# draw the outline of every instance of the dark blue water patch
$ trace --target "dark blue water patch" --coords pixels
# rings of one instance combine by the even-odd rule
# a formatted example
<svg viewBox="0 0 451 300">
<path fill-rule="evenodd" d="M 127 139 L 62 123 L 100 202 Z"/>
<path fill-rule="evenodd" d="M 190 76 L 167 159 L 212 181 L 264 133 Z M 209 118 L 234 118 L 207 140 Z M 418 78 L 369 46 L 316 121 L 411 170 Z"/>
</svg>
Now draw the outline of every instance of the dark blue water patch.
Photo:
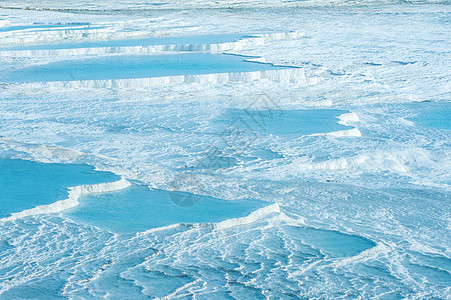
<svg viewBox="0 0 451 300">
<path fill-rule="evenodd" d="M 246 61 L 246 57 L 234 55 L 199 53 L 190 53 L 188 54 L 154 55 L 118 56 L 109 56 L 92 58 L 77 60 L 70 60 L 29 67 L 11 71 L 0 74 L 0 81 L 7 82 L 40 82 L 86 80 L 128 79 L 184 75 L 195 75 L 217 73 L 243 72 L 287 69 L 291 67 L 280 67 L 267 64 Z"/>
<path fill-rule="evenodd" d="M 135 185 L 123 190 L 109 193 L 86 196 L 80 198 L 80 205 L 70 210 L 66 211 L 65 215 L 77 222 L 92 225 L 118 233 L 133 233 L 140 232 L 150 229 L 181 223 L 190 223 L 219 222 L 228 219 L 246 216 L 253 211 L 264 206 L 265 202 L 254 200 L 244 200 L 228 201 L 211 197 L 179 192 L 170 192 L 163 190 L 151 190 L 146 186 L 139 186 Z M 194 205 L 182 206 L 176 204 L 175 197 L 179 197 L 195 201 Z"/>
<path fill-rule="evenodd" d="M 338 116 L 345 113 L 349 113 L 349 111 L 332 109 L 317 109 L 295 110 L 263 109 L 258 110 L 254 109 L 231 109 L 222 116 L 217 121 L 224 129 L 220 136 L 229 135 L 231 138 L 238 133 L 251 135 L 254 133 L 263 133 L 281 136 L 299 135 L 305 135 L 338 131 L 342 130 L 351 129 L 352 127 L 339 124 Z"/>
<path fill-rule="evenodd" d="M 15 213 L 41 205 L 45 205 L 68 198 L 68 187 L 80 185 L 102 183 L 116 181 L 121 178 L 113 173 L 95 171 L 94 167 L 86 165 L 43 163 L 22 160 L 10 159 L 0 159 L 0 218 L 8 217 L 11 213 Z"/>
<path fill-rule="evenodd" d="M 451 130 L 451 102 L 440 103 L 432 102 L 425 102 L 423 103 L 417 103 L 413 106 L 415 110 L 419 110 L 421 111 L 414 116 L 410 120 L 419 124 L 422 126 L 430 128 Z"/>
<path fill-rule="evenodd" d="M 156 45 L 187 45 L 216 44 L 230 42 L 234 42 L 247 37 L 252 37 L 241 34 L 213 34 L 209 35 L 196 35 L 186 36 L 164 37 L 141 38 L 131 39 L 123 39 L 99 41 L 70 42 L 60 43 L 49 43 L 37 45 L 6 47 L 0 48 L 3 50 L 44 50 L 67 49 L 94 48 L 123 47 L 149 46 Z"/>
</svg>

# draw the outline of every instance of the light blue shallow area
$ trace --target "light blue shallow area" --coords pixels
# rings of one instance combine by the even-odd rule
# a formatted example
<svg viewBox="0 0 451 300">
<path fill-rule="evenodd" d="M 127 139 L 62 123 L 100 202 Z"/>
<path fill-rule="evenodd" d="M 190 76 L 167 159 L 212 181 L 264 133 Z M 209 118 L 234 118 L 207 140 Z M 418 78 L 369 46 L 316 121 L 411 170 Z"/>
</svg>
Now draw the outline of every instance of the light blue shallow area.
<svg viewBox="0 0 451 300">
<path fill-rule="evenodd" d="M 83 30 L 94 30 L 106 28 L 105 26 L 98 26 L 94 27 L 77 27 L 71 28 L 65 27 L 59 28 L 41 29 L 34 30 L 32 31 L 47 32 L 66 31 Z"/>
<path fill-rule="evenodd" d="M 215 73 L 246 72 L 268 70 L 286 69 L 289 67 L 277 67 L 270 64 L 266 64 L 246 61 L 246 57 L 233 55 L 198 53 L 191 53 L 187 54 L 165 55 L 110 56 L 78 60 L 70 60 L 52 63 L 44 65 L 28 67 L 4 73 L 0 75 L 0 81 L 9 82 L 37 82 L 60 81 L 88 80 L 121 79 L 143 78 L 169 76 L 184 75 L 194 75 Z"/>
<path fill-rule="evenodd" d="M 4 27 L 0 27 L 0 32 L 4 32 L 21 30 L 32 29 L 30 30 L 39 29 L 37 30 L 44 29 L 49 29 L 65 28 L 73 26 L 80 26 L 89 25 L 89 23 L 71 23 L 67 24 L 40 24 L 24 25 L 20 25 Z"/>
<path fill-rule="evenodd" d="M 241 34 L 212 34 L 210 35 L 197 35 L 185 36 L 163 37 L 128 39 L 107 40 L 101 41 L 94 41 L 55 43 L 24 46 L 19 46 L 0 48 L 2 50 L 30 50 L 63 49 L 92 48 L 105 47 L 129 47 L 140 46 L 163 45 L 184 45 L 188 44 L 193 45 L 210 44 L 214 44 L 238 41 L 239 40 L 249 36 Z M 88 29 L 94 29 L 93 27 Z"/>
<path fill-rule="evenodd" d="M 68 195 L 68 187 L 87 184 L 92 184 L 116 181 L 120 179 L 117 175 L 107 172 L 103 172 L 95 171 L 93 167 L 85 165 L 63 164 L 52 164 L 40 163 L 22 160 L 10 159 L 0 159 L 0 218 L 8 217 L 11 214 L 42 205 L 50 204 L 60 200 L 66 199 Z"/>
<path fill-rule="evenodd" d="M 308 245 L 313 245 L 314 248 L 321 249 L 321 254 L 331 257 L 349 257 L 374 247 L 376 243 L 366 238 L 361 236 L 342 233 L 337 231 L 320 229 L 305 227 L 286 226 L 285 230 Z"/>
<path fill-rule="evenodd" d="M 246 216 L 256 209 L 263 207 L 266 203 L 255 200 L 245 200 L 227 201 L 211 197 L 179 192 L 170 192 L 163 190 L 151 190 L 146 186 L 132 186 L 124 190 L 102 194 L 80 197 L 80 205 L 66 212 L 65 215 L 77 222 L 88 224 L 119 233 L 132 233 L 179 223 L 192 223 L 219 222 L 228 219 Z M 174 202 L 175 197 L 184 197 L 194 205 L 183 207 Z"/>
<path fill-rule="evenodd" d="M 317 109 L 295 110 L 264 109 L 233 109 L 228 111 L 219 121 L 222 127 L 226 123 L 227 129 L 223 132 L 225 137 L 233 137 L 235 132 L 240 132 L 250 135 L 257 133 L 263 133 L 281 136 L 294 135 L 303 135 L 332 132 L 342 130 L 350 129 L 354 127 L 340 125 L 338 117 L 339 116 L 350 111 L 334 109 Z"/>
<path fill-rule="evenodd" d="M 418 108 L 422 111 L 414 117 L 409 120 L 411 120 L 421 125 L 421 126 L 438 129 L 444 129 L 451 130 L 451 102 L 447 102 L 443 103 L 424 103 L 418 104 Z"/>
</svg>

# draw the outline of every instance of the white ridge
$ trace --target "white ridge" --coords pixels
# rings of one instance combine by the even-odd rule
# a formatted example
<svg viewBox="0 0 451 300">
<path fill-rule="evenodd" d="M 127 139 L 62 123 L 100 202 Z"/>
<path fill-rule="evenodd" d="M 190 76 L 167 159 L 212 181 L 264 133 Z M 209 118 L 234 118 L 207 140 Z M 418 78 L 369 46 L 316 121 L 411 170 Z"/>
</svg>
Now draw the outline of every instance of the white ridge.
<svg viewBox="0 0 451 300">
<path fill-rule="evenodd" d="M 325 134 L 326 136 L 337 137 L 361 137 L 362 135 L 359 129 L 355 127 L 351 129 L 338 131 L 330 132 Z"/>
<path fill-rule="evenodd" d="M 234 218 L 228 219 L 224 221 L 216 223 L 206 223 L 184 224 L 186 226 L 199 228 L 222 229 L 227 229 L 233 227 L 245 225 L 252 223 L 256 221 L 264 218 L 271 214 L 276 213 L 280 213 L 280 208 L 278 204 L 279 203 L 275 203 L 256 210 L 251 213 L 247 216 L 238 218 Z"/>
<path fill-rule="evenodd" d="M 353 112 L 349 112 L 351 113 L 340 114 L 342 115 L 338 116 L 339 121 L 338 123 L 342 125 L 349 126 L 349 123 L 352 122 L 356 122 L 360 121 L 360 120 L 357 114 Z"/>
<path fill-rule="evenodd" d="M 321 136 L 340 137 L 361 137 L 362 135 L 359 129 L 355 127 L 356 128 L 353 128 L 345 130 L 336 131 L 324 133 L 319 133 L 311 134 L 308 136 Z"/>
<path fill-rule="evenodd" d="M 215 52 L 230 50 L 241 50 L 244 48 L 251 46 L 260 46 L 264 44 L 266 40 L 292 39 L 302 37 L 304 34 L 297 32 L 279 32 L 277 33 L 270 33 L 245 36 L 235 41 L 219 43 L 191 44 L 146 45 L 138 46 L 104 47 L 57 49 L 23 50 L 8 50 L 0 51 L 0 56 L 34 56 L 57 55 L 61 55 L 65 56 L 70 55 L 103 54 L 121 53 L 126 54 L 151 53 L 167 51 L 192 51 Z M 93 31 L 85 31 L 92 33 Z"/>
<path fill-rule="evenodd" d="M 176 228 L 181 227 L 187 227 L 205 229 L 227 229 L 232 227 L 250 224 L 256 221 L 264 218 L 271 214 L 276 213 L 280 213 L 280 209 L 279 204 L 275 203 L 256 210 L 252 212 L 248 215 L 244 217 L 228 219 L 217 223 L 179 223 L 151 229 L 138 233 L 137 232 L 137 236 L 141 236 L 157 232 Z"/>
<path fill-rule="evenodd" d="M 186 75 L 168 76 L 144 78 L 120 79 L 90 80 L 68 81 L 61 81 L 26 83 L 24 84 L 37 88 L 47 87 L 54 88 L 134 88 L 174 84 L 189 83 L 220 83 L 232 81 L 233 82 L 250 82 L 256 80 L 272 80 L 277 81 L 300 80 L 306 80 L 304 68 L 288 68 L 286 69 L 270 70 L 246 72 L 214 73 L 210 74 Z"/>
<path fill-rule="evenodd" d="M 361 137 L 362 135 L 360 131 L 357 127 L 355 127 L 350 129 L 323 133 L 319 133 L 309 135 L 311 136 L 320 136 L 341 137 Z M 346 126 L 350 126 L 349 123 L 356 122 L 360 121 L 360 120 L 357 114 L 353 112 L 349 112 L 351 113 L 345 113 L 338 116 L 339 121 L 337 122 L 340 124 Z"/>
</svg>

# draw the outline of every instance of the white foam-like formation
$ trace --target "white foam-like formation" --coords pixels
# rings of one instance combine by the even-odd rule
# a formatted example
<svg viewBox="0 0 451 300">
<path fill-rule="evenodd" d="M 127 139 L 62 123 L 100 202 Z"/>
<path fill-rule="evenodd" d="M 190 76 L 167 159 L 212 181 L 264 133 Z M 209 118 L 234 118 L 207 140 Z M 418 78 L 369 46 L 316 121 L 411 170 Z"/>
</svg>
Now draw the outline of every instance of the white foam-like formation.
<svg viewBox="0 0 451 300">
<path fill-rule="evenodd" d="M 312 134 L 309 136 L 319 136 L 340 137 L 361 137 L 362 135 L 360 131 L 357 127 L 354 127 L 354 128 L 343 130 L 324 133 L 318 133 Z M 342 114 L 337 118 L 339 119 L 338 123 L 345 126 L 350 126 L 349 123 L 356 122 L 360 120 L 357 114 L 353 112 Z"/>
<path fill-rule="evenodd" d="M 136 88 L 154 86 L 160 86 L 173 84 L 192 83 L 213 83 L 236 82 L 250 82 L 256 80 L 286 81 L 291 80 L 296 80 L 301 81 L 306 80 L 304 68 L 285 68 L 287 69 L 269 70 L 246 72 L 214 73 L 210 74 L 188 75 L 167 76 L 146 78 L 120 79 L 92 80 L 70 81 L 61 81 L 30 83 L 25 83 L 31 87 L 38 88 L 44 87 L 57 88 Z"/>
<path fill-rule="evenodd" d="M 58 201 L 48 205 L 43 205 L 35 207 L 31 209 L 25 210 L 21 212 L 11 214 L 11 216 L 6 218 L 0 219 L 0 223 L 1 222 L 13 221 L 22 218 L 30 216 L 60 212 L 74 207 L 78 205 L 79 203 L 78 199 L 82 196 L 98 193 L 105 193 L 119 190 L 124 189 L 132 185 L 130 182 L 123 178 L 119 180 L 114 182 L 96 184 L 92 185 L 82 185 L 69 188 L 69 197 L 66 199 Z"/>
<path fill-rule="evenodd" d="M 279 32 L 275 33 L 270 33 L 255 35 L 245 36 L 235 41 L 219 43 L 189 44 L 169 44 L 133 46 L 107 47 L 78 48 L 66 49 L 51 49 L 29 50 L 10 50 L 0 51 L 0 56 L 34 56 L 57 55 L 67 56 L 68 55 L 83 55 L 106 54 L 119 53 L 126 54 L 151 53 L 167 51 L 193 51 L 214 52 L 218 52 L 230 50 L 241 50 L 250 46 L 260 46 L 264 44 L 266 40 L 295 39 L 303 36 L 303 34 L 299 32 Z M 91 34 L 96 31 L 90 31 Z M 23 41 L 16 41 L 19 43 Z"/>
<path fill-rule="evenodd" d="M 363 251 L 353 256 L 340 259 L 332 263 L 333 267 L 342 267 L 351 264 L 355 264 L 373 259 L 377 258 L 379 255 L 387 253 L 389 250 L 387 246 L 383 244 L 379 243 L 377 245 L 373 247 Z"/>
<path fill-rule="evenodd" d="M 143 232 L 137 233 L 137 236 L 141 236 L 161 231 L 168 230 L 180 227 L 186 227 L 206 229 L 226 229 L 234 227 L 239 226 L 250 224 L 259 220 L 263 219 L 272 214 L 280 213 L 280 206 L 276 203 L 261 208 L 256 210 L 252 212 L 248 215 L 244 217 L 228 219 L 220 222 L 214 223 L 184 223 L 174 224 L 166 226 L 150 229 Z M 281 217 L 287 218 L 283 213 Z"/>
<path fill-rule="evenodd" d="M 0 27 L 6 26 L 10 24 L 10 21 L 8 20 L 0 19 Z"/>
<path fill-rule="evenodd" d="M 317 133 L 309 135 L 310 136 L 320 136 L 339 137 L 361 137 L 362 135 L 359 129 L 355 127 L 356 128 L 353 128 L 345 130 L 336 131 L 324 133 Z"/>
<path fill-rule="evenodd" d="M 279 204 L 275 203 L 270 205 L 269 205 L 262 208 L 258 209 L 247 216 L 239 218 L 234 218 L 228 219 L 224 221 L 216 223 L 199 223 L 187 225 L 187 226 L 199 228 L 223 229 L 227 229 L 233 227 L 245 225 L 253 223 L 275 213 L 280 213 L 280 209 Z"/>
<path fill-rule="evenodd" d="M 348 113 L 342 114 L 338 117 L 339 121 L 338 123 L 342 125 L 348 126 L 350 122 L 356 122 L 360 121 L 360 120 L 357 114 L 353 112 Z"/>
<path fill-rule="evenodd" d="M 381 151 L 374 151 L 369 153 L 364 153 L 351 157 L 342 157 L 320 162 L 309 162 L 299 161 L 294 163 L 285 169 L 279 170 L 277 171 L 281 173 L 297 170 L 303 172 L 306 170 L 344 170 L 346 169 L 353 170 L 353 175 L 361 172 L 383 172 L 387 171 L 400 174 L 407 174 L 409 171 L 407 164 L 408 157 L 416 156 L 411 152 L 401 153 L 403 152 L 393 153 L 389 153 Z"/>
<path fill-rule="evenodd" d="M 361 137 L 362 135 L 359 129 L 357 128 L 352 128 L 352 129 L 337 131 L 326 133 L 324 135 L 332 137 Z"/>
</svg>

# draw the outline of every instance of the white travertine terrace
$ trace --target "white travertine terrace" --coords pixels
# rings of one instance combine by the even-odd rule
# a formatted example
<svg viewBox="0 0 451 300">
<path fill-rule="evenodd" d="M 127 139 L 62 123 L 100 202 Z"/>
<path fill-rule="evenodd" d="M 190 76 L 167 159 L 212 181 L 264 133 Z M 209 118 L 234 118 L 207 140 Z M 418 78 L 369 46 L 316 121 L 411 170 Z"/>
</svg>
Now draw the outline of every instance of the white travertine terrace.
<svg viewBox="0 0 451 300">
<path fill-rule="evenodd" d="M 41 87 L 60 88 L 136 88 L 162 85 L 186 83 L 213 83 L 236 82 L 250 82 L 256 80 L 271 80 L 278 81 L 297 80 L 303 82 L 309 82 L 305 75 L 304 68 L 286 68 L 288 69 L 270 70 L 243 72 L 220 73 L 191 75 L 184 75 L 168 76 L 144 78 L 122 79 L 91 80 L 69 81 L 60 81 L 29 83 L 24 83 L 29 86 L 37 88 Z"/>
<path fill-rule="evenodd" d="M 0 56 L 31 56 L 60 55 L 64 56 L 71 55 L 88 55 L 117 53 L 128 54 L 141 54 L 168 51 L 193 51 L 216 52 L 234 50 L 240 50 L 250 46 L 262 46 L 266 41 L 298 38 L 303 36 L 303 33 L 297 32 L 277 32 L 275 33 L 267 33 L 244 36 L 235 41 L 216 43 L 184 44 L 169 44 L 153 45 L 131 46 L 105 47 L 96 47 L 57 49 L 21 50 L 20 49 L 10 50 L 0 50 Z M 109 32 L 105 29 L 87 29 L 85 30 L 76 30 L 81 32 L 79 33 L 71 29 L 71 35 L 82 34 L 96 35 L 101 38 Z M 49 36 L 53 36 L 61 38 L 65 35 L 64 31 L 61 32 L 55 31 L 56 32 L 42 35 L 41 40 L 48 40 Z M 27 38 L 32 38 L 37 39 L 37 37 L 24 37 L 19 36 L 15 37 L 10 37 L 11 41 L 18 44 L 25 42 Z M 120 37 L 121 32 L 116 32 L 115 36 Z M 122 33 L 128 36 L 130 33 Z M 3 44 L 7 43 L 4 39 Z M 139 35 L 138 31 L 135 35 Z"/>
</svg>

